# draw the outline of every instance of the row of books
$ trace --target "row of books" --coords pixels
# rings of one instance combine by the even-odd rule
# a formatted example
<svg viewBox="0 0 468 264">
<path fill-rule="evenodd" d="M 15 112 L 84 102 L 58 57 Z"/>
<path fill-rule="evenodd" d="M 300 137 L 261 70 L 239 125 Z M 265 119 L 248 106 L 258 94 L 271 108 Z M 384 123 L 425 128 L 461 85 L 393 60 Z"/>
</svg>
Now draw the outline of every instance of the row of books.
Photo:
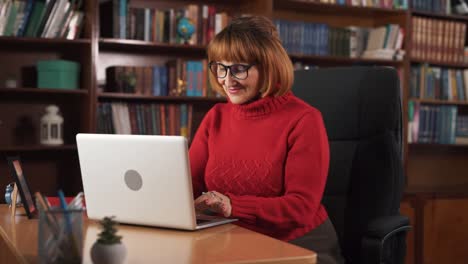
<svg viewBox="0 0 468 264">
<path fill-rule="evenodd" d="M 184 17 L 189 19 L 195 28 L 194 33 L 188 41 L 188 44 L 206 45 L 212 38 L 228 24 L 229 18 L 226 12 L 217 12 L 215 6 L 209 5 L 199 5 L 191 4 L 181 8 L 174 8 L 164 9 L 132 7 L 127 0 L 108 0 L 100 3 L 100 27 L 101 37 L 117 38 L 122 39 L 134 39 L 147 41 L 177 44 L 184 44 L 184 41 L 178 33 L 178 23 L 180 19 Z"/>
<path fill-rule="evenodd" d="M 411 54 L 414 59 L 423 60 L 428 60 L 441 62 L 458 63 L 464 63 L 464 54 L 466 31 L 466 24 L 463 22 L 425 18 L 421 17 L 412 17 L 412 28 L 413 32 L 412 37 L 412 47 Z"/>
<path fill-rule="evenodd" d="M 279 31 L 283 44 L 288 52 L 293 53 L 316 55 L 326 55 L 352 57 L 378 58 L 393 59 L 398 50 L 402 49 L 404 34 L 402 29 L 399 25 L 391 24 L 375 28 L 368 28 L 353 26 L 342 28 L 331 27 L 325 24 L 317 23 L 295 22 L 283 20 L 275 20 L 274 22 Z"/>
<path fill-rule="evenodd" d="M 0 36 L 34 37 L 53 38 L 61 38 L 74 39 L 79 37 L 84 21 L 84 14 L 81 10 L 82 0 L 50 0 L 46 1 L 26 0 L 22 1 L 10 0 L 2 0 L 0 3 Z"/>
<path fill-rule="evenodd" d="M 184 60 L 179 58 L 177 59 L 168 61 L 164 66 L 157 65 L 151 66 L 113 66 L 106 68 L 106 84 L 104 92 L 130 93 L 137 94 L 159 96 L 193 96 L 214 97 L 218 96 L 212 89 L 208 79 L 207 60 Z"/>
<path fill-rule="evenodd" d="M 442 14 L 455 14 L 460 13 L 457 7 L 459 4 L 463 2 L 463 0 L 457 0 L 453 1 L 449 0 L 412 0 L 411 6 L 412 10 L 428 12 Z"/>
<path fill-rule="evenodd" d="M 154 135 L 181 135 L 191 139 L 193 105 L 189 104 L 162 104 L 150 103 L 146 104 L 140 103 L 112 102 L 103 102 L 98 104 L 97 115 L 97 129 L 98 133 L 113 134 L 131 134 Z"/>
<path fill-rule="evenodd" d="M 163 66 L 156 65 L 152 66 L 113 66 L 106 68 L 106 87 L 104 91 L 105 92 L 130 93 L 146 95 L 165 96 L 169 95 L 167 67 Z"/>
<path fill-rule="evenodd" d="M 367 58 L 394 59 L 398 60 L 402 60 L 404 55 L 403 47 L 404 37 L 404 30 L 397 24 L 386 24 L 388 25 L 381 26 L 374 28 L 370 29 L 368 37 L 366 43 L 367 43 L 366 48 L 362 56 L 362 57 Z"/>
<path fill-rule="evenodd" d="M 356 6 L 368 7 L 387 8 L 392 9 L 390 8 L 399 9 L 407 9 L 408 7 L 408 0 L 297 0 L 300 2 L 307 2 L 324 3 L 341 5 Z"/>
<path fill-rule="evenodd" d="M 467 121 L 468 120 L 466 116 L 457 116 L 458 110 L 456 106 L 438 105 L 427 105 L 412 101 L 410 101 L 409 106 L 408 143 L 422 143 L 445 144 L 463 144 L 468 134 L 466 133 Z"/>
<path fill-rule="evenodd" d="M 468 94 L 468 69 L 460 70 L 462 69 L 453 69 L 429 66 L 428 64 L 423 64 L 419 65 L 411 66 L 410 83 L 410 97 L 422 99 L 436 99 L 454 101 L 459 101 L 468 100 L 467 96 Z"/>
</svg>

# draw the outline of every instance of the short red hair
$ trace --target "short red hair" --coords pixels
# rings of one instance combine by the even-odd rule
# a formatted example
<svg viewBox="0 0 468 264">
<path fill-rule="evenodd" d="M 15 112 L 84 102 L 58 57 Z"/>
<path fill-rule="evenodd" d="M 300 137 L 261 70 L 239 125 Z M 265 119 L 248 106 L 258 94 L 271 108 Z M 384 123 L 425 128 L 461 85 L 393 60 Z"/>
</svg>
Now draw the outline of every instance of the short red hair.
<svg viewBox="0 0 468 264">
<path fill-rule="evenodd" d="M 262 97 L 272 95 L 277 96 L 282 95 L 290 90 L 294 81 L 294 72 L 292 63 L 286 51 L 282 45 L 276 28 L 272 21 L 265 17 L 261 16 L 250 16 L 235 17 L 230 24 L 215 36 L 209 44 L 207 50 L 209 61 L 220 61 L 243 62 L 251 64 L 255 64 L 259 71 L 260 81 L 259 86 Z M 210 72 L 209 76 L 212 87 L 217 91 L 225 95 L 224 89 L 219 84 L 216 77 Z"/>
</svg>

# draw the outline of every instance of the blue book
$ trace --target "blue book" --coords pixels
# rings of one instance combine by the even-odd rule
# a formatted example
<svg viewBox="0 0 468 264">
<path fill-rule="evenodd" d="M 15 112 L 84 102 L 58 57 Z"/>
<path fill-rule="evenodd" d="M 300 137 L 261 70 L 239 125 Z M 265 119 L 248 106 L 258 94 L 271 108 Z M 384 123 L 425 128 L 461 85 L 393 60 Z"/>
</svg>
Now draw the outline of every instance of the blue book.
<svg viewBox="0 0 468 264">
<path fill-rule="evenodd" d="M 120 0 L 119 5 L 119 38 L 121 39 L 125 39 L 127 38 L 126 34 L 127 22 L 126 23 L 127 17 L 127 0 Z"/>
<path fill-rule="evenodd" d="M 159 66 L 155 65 L 152 69 L 153 69 L 153 81 L 152 94 L 155 96 L 161 96 L 161 79 Z"/>
<path fill-rule="evenodd" d="M 193 68 L 193 61 L 187 61 L 186 64 L 186 96 L 194 96 L 194 76 L 195 74 Z"/>
<path fill-rule="evenodd" d="M 461 101 L 465 100 L 464 90 L 464 86 L 462 72 L 461 70 L 456 70 L 455 75 L 456 73 L 456 79 L 457 97 L 458 97 L 457 99 Z"/>
<path fill-rule="evenodd" d="M 197 79 L 195 91 L 196 91 L 196 96 L 203 96 L 203 61 L 197 61 L 196 64 L 197 70 L 196 79 Z"/>
<path fill-rule="evenodd" d="M 161 66 L 163 67 L 159 67 L 160 73 L 161 82 L 160 80 L 161 86 L 161 96 L 167 96 L 168 94 L 168 89 L 169 91 L 168 84 L 168 76 L 167 67 L 165 66 Z"/>
<path fill-rule="evenodd" d="M 24 10 L 24 16 L 20 25 L 17 32 L 16 36 L 20 37 L 24 36 L 28 22 L 29 22 L 32 12 L 34 1 L 35 0 L 27 0 L 26 6 Z"/>
</svg>

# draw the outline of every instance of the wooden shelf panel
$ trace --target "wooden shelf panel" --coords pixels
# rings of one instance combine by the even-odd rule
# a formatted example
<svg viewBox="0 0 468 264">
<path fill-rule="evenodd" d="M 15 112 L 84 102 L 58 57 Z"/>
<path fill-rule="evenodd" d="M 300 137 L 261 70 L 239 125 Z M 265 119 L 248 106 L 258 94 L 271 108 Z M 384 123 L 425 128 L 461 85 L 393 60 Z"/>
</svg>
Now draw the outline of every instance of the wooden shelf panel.
<svg viewBox="0 0 468 264">
<path fill-rule="evenodd" d="M 10 37 L 0 36 L 0 46 L 7 45 L 17 45 L 26 46 L 28 45 L 35 48 L 40 47 L 44 47 L 53 48 L 65 46 L 82 46 L 91 45 L 91 39 L 79 39 L 71 40 L 59 38 L 37 38 L 15 37 Z"/>
<path fill-rule="evenodd" d="M 424 17 L 441 19 L 452 20 L 456 20 L 468 22 L 468 16 L 457 15 L 453 15 L 441 14 L 423 11 L 412 10 L 411 13 L 414 16 L 420 16 Z"/>
<path fill-rule="evenodd" d="M 213 103 L 222 102 L 226 102 L 226 99 L 222 98 L 200 97 L 178 96 L 162 96 L 140 95 L 136 94 L 114 93 L 99 93 L 97 97 L 101 100 L 110 100 L 114 99 L 123 100 L 137 100 L 156 101 L 179 102 L 209 102 Z"/>
<path fill-rule="evenodd" d="M 280 0 L 274 0 L 273 9 L 287 10 L 305 12 L 325 14 L 332 14 L 336 16 L 338 12 L 339 13 L 344 14 L 348 16 L 367 16 L 390 15 L 405 15 L 407 11 L 405 10 L 393 9 L 389 9 L 373 7 L 364 7 L 344 5 L 332 4 L 326 4 L 322 3 L 310 2 L 287 0 L 288 1 Z"/>
<path fill-rule="evenodd" d="M 405 187 L 404 194 L 408 196 L 411 195 L 419 195 L 426 196 L 430 198 L 449 198 L 468 197 L 468 185 L 458 185 L 454 186 L 448 186 L 433 188 L 435 187 L 419 186 L 409 186 Z"/>
<path fill-rule="evenodd" d="M 399 67 L 403 65 L 404 61 L 399 61 L 379 59 L 373 59 L 355 58 L 335 56 L 324 56 L 312 55 L 292 54 L 288 54 L 292 60 L 296 60 L 305 62 L 316 63 L 320 66 L 320 64 L 325 64 L 348 65 L 358 64 L 377 65 L 383 65 L 388 66 Z"/>
<path fill-rule="evenodd" d="M 408 146 L 412 148 L 430 148 L 434 149 L 439 148 L 468 148 L 468 144 L 444 144 L 426 143 L 408 143 Z"/>
<path fill-rule="evenodd" d="M 88 91 L 83 89 L 75 89 L 71 90 L 61 89 L 56 89 L 36 88 L 0 88 L 0 93 L 22 94 L 51 94 L 72 95 L 76 95 L 80 96 L 89 94 L 88 93 Z"/>
<path fill-rule="evenodd" d="M 468 106 L 468 101 L 449 101 L 434 99 L 411 99 L 411 98 L 408 100 L 425 104 L 429 104 L 444 105 L 455 105 L 464 106 Z"/>
<path fill-rule="evenodd" d="M 74 144 L 64 144 L 66 145 L 56 146 L 46 146 L 42 145 L 24 146 L 18 146 L 0 147 L 0 151 L 3 152 L 28 152 L 49 151 L 61 151 L 76 150 L 77 148 L 78 147 Z"/>
<path fill-rule="evenodd" d="M 206 56 L 206 46 L 200 45 L 189 45 L 173 44 L 149 42 L 138 40 L 116 39 L 100 39 L 100 47 L 105 50 L 115 50 L 131 52 L 155 51 L 163 53 L 166 52 L 182 52 L 185 54 L 196 54 L 201 57 Z M 403 61 L 397 61 L 378 59 L 372 59 L 354 58 L 334 56 L 322 56 L 314 55 L 294 54 L 290 54 L 291 59 L 296 60 L 307 61 L 316 63 L 341 64 L 351 65 L 352 64 L 372 64 L 393 66 L 398 67 L 403 65 Z"/>
<path fill-rule="evenodd" d="M 74 90 L 54 89 L 30 88 L 0 88 L 0 102 L 22 101 L 23 102 L 50 102 L 65 101 L 70 102 L 87 98 L 89 94 L 87 90 L 79 89 Z"/>
<path fill-rule="evenodd" d="M 458 63 L 442 62 L 438 61 L 422 60 L 412 58 L 410 59 L 411 63 L 426 64 L 430 64 L 430 65 L 446 67 L 453 68 L 468 68 L 468 64 L 464 63 Z"/>
<path fill-rule="evenodd" d="M 181 52 L 188 53 L 193 55 L 195 53 L 196 55 L 203 56 L 206 54 L 206 46 L 202 45 L 193 45 L 175 44 L 163 43 L 151 42 L 139 40 L 121 39 L 102 38 L 98 40 L 100 49 L 107 50 L 117 50 L 120 52 L 124 51 L 127 52 L 134 52 L 138 53 L 141 52 L 158 52 L 162 53 L 167 52 Z"/>
</svg>

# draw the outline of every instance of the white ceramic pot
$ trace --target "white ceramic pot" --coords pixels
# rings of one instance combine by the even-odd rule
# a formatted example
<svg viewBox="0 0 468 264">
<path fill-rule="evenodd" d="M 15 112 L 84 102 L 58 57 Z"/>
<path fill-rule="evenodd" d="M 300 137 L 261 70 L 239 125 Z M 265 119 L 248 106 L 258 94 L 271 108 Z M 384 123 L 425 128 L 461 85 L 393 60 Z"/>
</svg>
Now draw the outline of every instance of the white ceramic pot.
<svg viewBox="0 0 468 264">
<path fill-rule="evenodd" d="M 124 244 L 120 243 L 110 245 L 102 244 L 95 242 L 91 249 L 91 258 L 94 264 L 123 264 L 126 256 L 126 248 Z"/>
</svg>

